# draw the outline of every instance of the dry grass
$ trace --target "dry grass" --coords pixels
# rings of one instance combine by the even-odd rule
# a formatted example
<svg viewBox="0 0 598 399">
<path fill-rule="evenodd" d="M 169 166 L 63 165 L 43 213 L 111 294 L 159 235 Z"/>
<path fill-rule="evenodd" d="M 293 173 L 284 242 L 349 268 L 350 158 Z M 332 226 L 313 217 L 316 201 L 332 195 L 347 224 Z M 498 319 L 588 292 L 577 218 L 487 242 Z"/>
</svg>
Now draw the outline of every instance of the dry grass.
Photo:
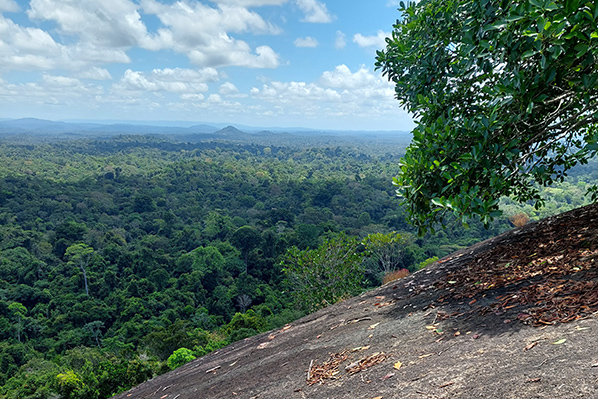
<svg viewBox="0 0 598 399">
<path fill-rule="evenodd" d="M 516 227 L 522 227 L 527 224 L 530 220 L 530 219 L 526 213 L 521 212 L 516 214 L 509 217 L 509 221 Z"/>
<path fill-rule="evenodd" d="M 383 279 L 382 283 L 385 284 L 389 282 L 393 281 L 406 277 L 410 274 L 408 270 L 406 269 L 400 269 L 387 273 L 383 278 Z"/>
</svg>

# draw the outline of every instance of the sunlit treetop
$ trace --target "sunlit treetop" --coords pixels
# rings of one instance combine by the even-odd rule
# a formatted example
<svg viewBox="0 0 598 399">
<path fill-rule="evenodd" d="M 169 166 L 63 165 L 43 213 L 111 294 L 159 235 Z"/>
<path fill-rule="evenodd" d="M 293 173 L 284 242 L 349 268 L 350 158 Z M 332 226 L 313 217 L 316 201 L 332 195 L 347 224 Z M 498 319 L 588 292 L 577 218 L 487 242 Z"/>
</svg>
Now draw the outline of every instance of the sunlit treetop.
<svg viewBox="0 0 598 399">
<path fill-rule="evenodd" d="M 376 66 L 390 80 L 395 83 L 396 98 L 417 120 L 412 142 L 402 160 L 401 170 L 394 182 L 409 211 L 413 223 L 423 232 L 446 220 L 449 213 L 456 213 L 465 224 L 471 218 L 481 218 L 485 225 L 501 214 L 498 205 L 501 196 L 511 196 L 519 202 L 533 201 L 538 208 L 544 204 L 536 185 L 548 185 L 563 178 L 571 167 L 596 155 L 598 138 L 598 73 L 596 61 L 598 56 L 598 7 L 595 1 L 573 0 L 561 1 L 423 0 L 400 5 L 401 18 L 397 22 L 384 50 L 378 52 Z M 597 189 L 593 186 L 588 192 L 596 201 Z"/>
</svg>

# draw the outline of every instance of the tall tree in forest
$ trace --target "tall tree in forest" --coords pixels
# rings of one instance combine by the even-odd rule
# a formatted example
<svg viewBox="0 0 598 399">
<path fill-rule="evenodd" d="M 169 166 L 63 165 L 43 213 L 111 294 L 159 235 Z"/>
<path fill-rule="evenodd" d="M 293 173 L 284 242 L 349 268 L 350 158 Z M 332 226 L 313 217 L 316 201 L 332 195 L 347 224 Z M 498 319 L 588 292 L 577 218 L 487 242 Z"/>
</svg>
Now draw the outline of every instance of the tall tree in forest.
<svg viewBox="0 0 598 399">
<path fill-rule="evenodd" d="M 88 245 L 82 243 L 78 243 L 68 247 L 65 253 L 70 262 L 78 266 L 83 273 L 84 283 L 86 295 L 90 296 L 89 295 L 89 291 L 87 275 L 86 269 L 94 253 L 94 249 Z"/>
</svg>

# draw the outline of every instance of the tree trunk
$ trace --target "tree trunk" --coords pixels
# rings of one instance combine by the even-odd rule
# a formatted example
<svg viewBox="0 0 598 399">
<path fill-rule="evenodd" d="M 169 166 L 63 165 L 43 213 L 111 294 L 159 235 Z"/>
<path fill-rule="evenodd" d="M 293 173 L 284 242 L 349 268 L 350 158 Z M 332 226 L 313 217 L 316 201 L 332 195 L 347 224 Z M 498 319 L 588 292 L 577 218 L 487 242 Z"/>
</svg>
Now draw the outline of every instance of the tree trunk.
<svg viewBox="0 0 598 399">
<path fill-rule="evenodd" d="M 86 295 L 89 296 L 88 285 L 86 274 L 86 272 L 83 266 L 84 265 L 80 265 L 80 267 L 83 273 Z"/>
</svg>

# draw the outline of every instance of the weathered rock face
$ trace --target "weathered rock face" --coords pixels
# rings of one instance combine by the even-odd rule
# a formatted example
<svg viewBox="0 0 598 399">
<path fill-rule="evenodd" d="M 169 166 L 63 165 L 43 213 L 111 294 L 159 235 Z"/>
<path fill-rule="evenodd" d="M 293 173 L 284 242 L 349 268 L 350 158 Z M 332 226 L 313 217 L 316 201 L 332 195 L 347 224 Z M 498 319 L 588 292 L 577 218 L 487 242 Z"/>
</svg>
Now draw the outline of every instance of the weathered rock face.
<svg viewBox="0 0 598 399">
<path fill-rule="evenodd" d="M 117 398 L 145 399 L 230 398 L 336 398 L 598 398 L 598 324 L 594 315 L 598 305 L 598 206 L 589 206 L 512 231 L 454 254 L 411 276 L 314 313 L 283 328 L 238 342 L 121 394 Z"/>
</svg>

